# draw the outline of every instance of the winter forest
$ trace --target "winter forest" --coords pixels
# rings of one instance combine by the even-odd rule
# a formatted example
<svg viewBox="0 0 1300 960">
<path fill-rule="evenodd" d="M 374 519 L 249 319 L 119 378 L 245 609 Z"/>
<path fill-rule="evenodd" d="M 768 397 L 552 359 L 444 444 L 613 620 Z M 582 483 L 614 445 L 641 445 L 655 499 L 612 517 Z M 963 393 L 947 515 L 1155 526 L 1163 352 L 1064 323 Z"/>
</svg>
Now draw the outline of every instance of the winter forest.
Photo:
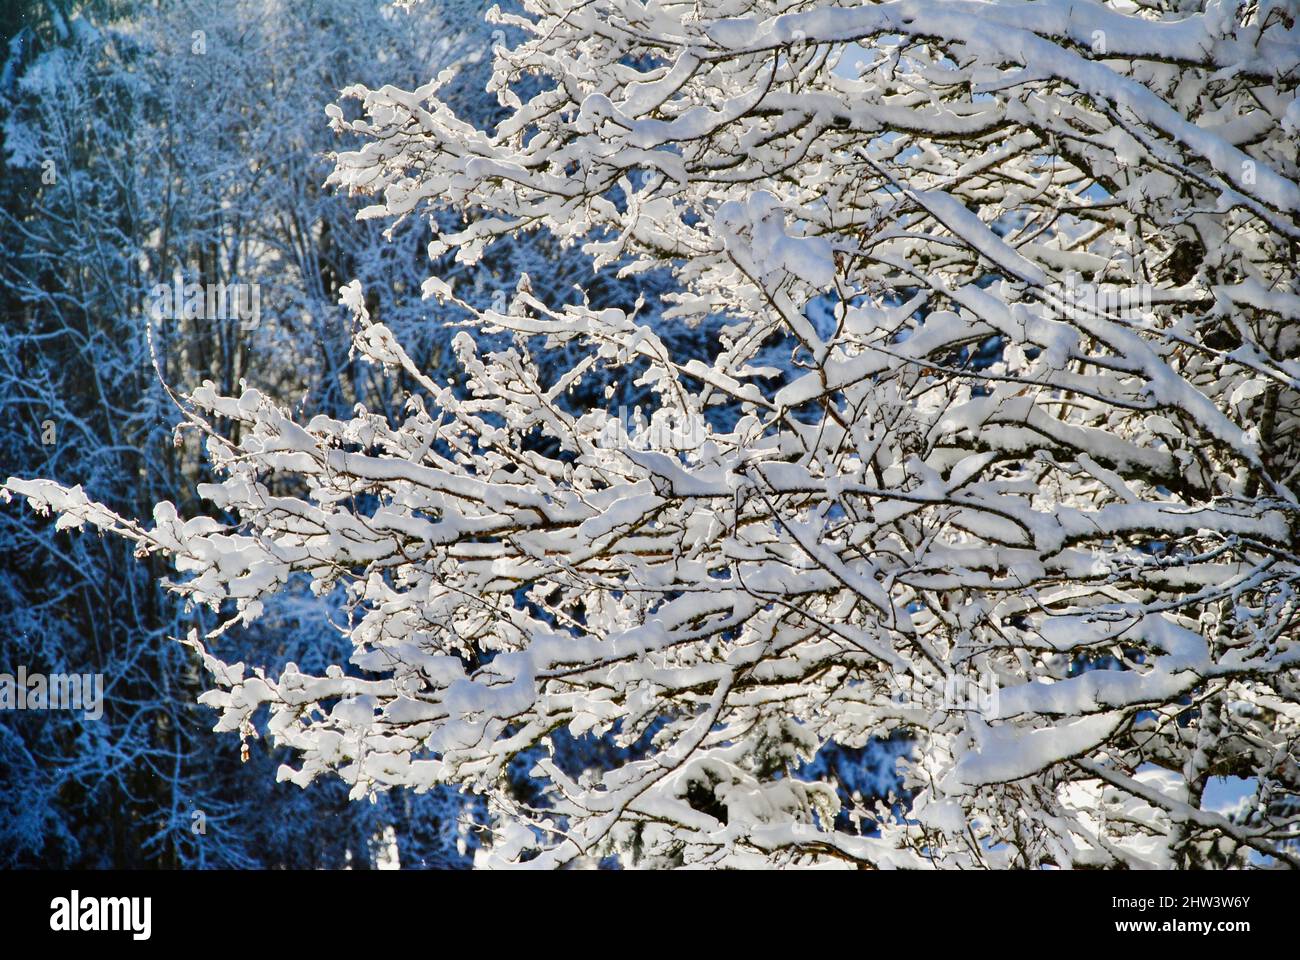
<svg viewBox="0 0 1300 960">
<path fill-rule="evenodd" d="M 0 30 L 0 866 L 95 868 L 543 868 L 1278 869 L 1300 867 L 1300 0 L 3 0 Z M 79 710 L 57 701 L 81 677 Z"/>
</svg>

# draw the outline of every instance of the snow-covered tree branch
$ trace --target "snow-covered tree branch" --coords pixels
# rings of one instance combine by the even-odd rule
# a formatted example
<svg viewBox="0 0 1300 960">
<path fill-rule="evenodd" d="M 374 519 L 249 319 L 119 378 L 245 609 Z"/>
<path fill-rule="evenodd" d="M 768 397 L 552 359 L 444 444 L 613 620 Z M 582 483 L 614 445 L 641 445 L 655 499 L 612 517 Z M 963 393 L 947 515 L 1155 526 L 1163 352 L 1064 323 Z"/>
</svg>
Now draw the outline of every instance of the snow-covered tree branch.
<svg viewBox="0 0 1300 960">
<path fill-rule="evenodd" d="M 610 855 L 646 865 L 846 864 L 875 867 L 1300 865 L 1297 430 L 1300 298 L 1300 24 L 1288 1 L 904 0 L 864 4 L 527 0 L 523 16 L 501 14 L 491 88 L 503 110 L 495 126 L 474 125 L 441 100 L 450 72 L 417 89 L 351 87 L 330 117 L 367 143 L 337 157 L 331 184 L 373 199 L 362 218 L 430 217 L 443 226 L 429 250 L 471 267 L 500 240 L 538 229 L 585 248 L 605 271 L 672 270 L 664 319 L 686 325 L 723 315 L 728 326 L 707 357 L 683 356 L 633 308 L 549 300 L 530 276 L 487 310 L 435 275 L 423 293 L 505 341 L 494 351 L 458 335 L 456 383 L 427 376 L 353 283 L 342 294 L 357 320 L 355 351 L 416 384 L 400 416 L 295 417 L 251 386 L 228 397 L 209 384 L 190 393 L 186 428 L 203 437 L 218 481 L 198 487 L 213 515 L 184 518 L 164 502 L 145 525 L 49 481 L 10 479 L 4 488 L 75 527 L 88 523 L 175 561 L 176 591 L 245 624 L 298 576 L 347 595 L 353 659 L 318 676 L 221 662 L 197 634 L 222 729 L 250 736 L 267 706 L 266 732 L 299 754 L 288 780 L 340 775 L 355 792 L 455 783 L 486 793 L 499 821 L 484 863 L 553 866 Z M 825 744 L 857 746 L 900 730 L 915 739 L 903 768 L 917 796 L 905 817 L 884 809 L 846 811 L 837 785 L 798 775 Z M 548 786 L 544 804 L 523 806 L 503 785 L 508 762 L 565 728 L 573 736 L 610 734 L 630 752 L 613 769 L 574 772 L 543 756 L 531 772 Z M 635 379 L 650 398 L 630 419 L 582 399 Z M 1253 796 L 1231 811 L 1202 802 L 1210 777 L 1248 780 Z M 976 703 L 924 695 L 969 679 L 991 692 Z"/>
</svg>

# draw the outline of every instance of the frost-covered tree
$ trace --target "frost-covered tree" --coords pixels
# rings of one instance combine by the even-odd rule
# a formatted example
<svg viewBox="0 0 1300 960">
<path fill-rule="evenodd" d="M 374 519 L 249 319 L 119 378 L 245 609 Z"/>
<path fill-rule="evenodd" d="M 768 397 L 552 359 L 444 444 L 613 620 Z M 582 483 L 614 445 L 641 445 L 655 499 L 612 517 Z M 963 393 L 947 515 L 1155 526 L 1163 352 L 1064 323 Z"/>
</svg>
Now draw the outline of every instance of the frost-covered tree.
<svg viewBox="0 0 1300 960">
<path fill-rule="evenodd" d="M 198 487 L 212 514 L 186 517 L 166 502 L 144 524 L 51 481 L 10 479 L 5 488 L 69 526 L 93 525 L 175 563 L 174 591 L 221 614 L 222 626 L 188 638 L 214 679 L 220 730 L 267 734 L 298 755 L 280 776 L 304 784 L 334 773 L 357 795 L 453 783 L 485 794 L 496 820 L 482 863 L 557 866 L 607 856 L 647 865 L 1174 866 L 1299 863 L 1297 598 L 1300 194 L 1300 32 L 1293 3 L 901 0 L 876 4 L 528 0 L 523 15 L 501 15 L 490 84 L 503 113 L 488 127 L 469 122 L 444 101 L 450 73 L 415 89 L 352 87 L 334 125 L 370 141 L 338 157 L 333 183 L 376 199 L 363 218 L 429 217 L 439 227 L 430 252 L 469 266 L 528 230 L 584 247 L 606 271 L 671 270 L 663 318 L 685 325 L 722 315 L 729 325 L 707 356 L 683 356 L 635 310 L 589 299 L 558 303 L 522 274 L 507 301 L 480 307 L 438 273 L 422 291 L 504 342 L 490 350 L 459 336 L 457 383 L 426 375 L 356 283 L 343 288 L 360 357 L 403 372 L 413 387 L 401 413 L 299 416 L 258 390 L 193 389 L 183 428 L 202 438 L 219 480 Z M 344 590 L 351 663 L 271 672 L 217 655 L 226 634 L 256 623 L 274 596 L 304 574 L 321 595 Z M 909 811 L 848 804 L 818 753 L 896 735 L 913 743 L 900 763 L 914 799 Z M 622 750 L 600 768 L 574 769 L 556 743 L 608 734 Z M 630 378 L 650 392 L 631 424 L 589 399 L 594 381 L 612 396 Z M 1218 776 L 1248 781 L 1252 794 L 1234 809 L 1216 809 L 1205 789 Z M 525 756 L 539 789 L 522 799 L 506 773 Z M 951 696 L 968 679 L 983 696 Z"/>
<path fill-rule="evenodd" d="M 172 444 L 171 402 L 157 375 L 181 390 L 210 378 L 229 391 L 248 376 L 288 403 L 310 393 L 319 407 L 346 412 L 357 395 L 385 403 L 395 387 L 348 358 L 348 319 L 337 306 L 339 277 L 383 275 L 387 286 L 372 286 L 376 308 L 387 308 L 424 275 L 424 242 L 416 228 L 384 239 L 381 224 L 354 224 L 347 203 L 323 190 L 325 151 L 336 144 L 322 112 L 344 81 L 370 75 L 383 51 L 385 76 L 405 69 L 413 80 L 454 50 L 455 31 L 432 4 L 418 15 L 339 2 L 172 0 L 161 4 L 38 2 L 18 5 L 0 83 L 0 226 L 0 459 L 4 472 L 80 480 L 117 511 L 140 512 L 166 496 L 190 508 L 193 482 L 202 477 L 199 449 Z M 205 621 L 157 588 L 161 566 L 136 563 L 127 542 L 75 537 L 13 510 L 0 517 L 0 670 L 103 673 L 107 704 L 97 720 L 76 712 L 0 714 L 0 863 L 12 866 L 361 867 L 389 854 L 388 829 L 405 865 L 456 863 L 462 803 L 454 792 L 365 806 L 348 804 L 344 785 L 323 783 L 309 793 L 273 784 L 277 757 L 210 734 L 210 710 L 198 705 L 193 656 L 168 640 Z M 331 608 L 288 592 L 244 642 L 269 653 L 263 662 L 330 662 L 346 654 L 346 641 L 319 626 Z M 262 313 L 249 321 L 173 315 L 145 321 L 151 288 L 178 275 L 187 283 L 257 283 Z M 384 311 L 398 330 L 426 329 L 427 356 L 434 357 L 440 335 L 418 302 Z M 365 27 L 366 45 L 350 41 L 337 28 L 344 15 Z"/>
</svg>

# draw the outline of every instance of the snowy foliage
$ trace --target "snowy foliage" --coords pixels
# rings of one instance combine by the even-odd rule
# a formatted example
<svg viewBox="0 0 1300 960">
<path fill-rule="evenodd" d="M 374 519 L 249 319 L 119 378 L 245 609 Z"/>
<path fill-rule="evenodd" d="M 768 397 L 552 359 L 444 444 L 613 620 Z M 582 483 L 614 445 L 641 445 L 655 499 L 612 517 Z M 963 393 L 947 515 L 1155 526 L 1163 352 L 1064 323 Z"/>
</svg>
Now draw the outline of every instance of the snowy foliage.
<svg viewBox="0 0 1300 960">
<path fill-rule="evenodd" d="M 525 15 L 501 15 L 490 86 L 503 113 L 480 127 L 442 100 L 451 72 L 415 89 L 350 87 L 332 123 L 368 142 L 338 156 L 331 184 L 372 198 L 362 218 L 427 217 L 439 227 L 429 253 L 470 267 L 527 230 L 583 247 L 605 271 L 671 270 L 675 288 L 654 305 L 558 301 L 522 274 L 507 301 L 481 306 L 436 273 L 423 293 L 501 344 L 455 338 L 456 382 L 428 375 L 354 282 L 341 295 L 356 318 L 355 353 L 413 385 L 402 411 L 298 416 L 259 390 L 192 389 L 183 429 L 203 439 L 218 480 L 198 486 L 211 514 L 186 517 L 164 501 L 143 524 L 52 481 L 10 479 L 5 488 L 68 526 L 94 525 L 175 563 L 174 591 L 223 614 L 221 628 L 188 638 L 212 677 L 220 730 L 270 736 L 297 755 L 280 776 L 301 784 L 337 774 L 355 794 L 457 783 L 487 797 L 495 827 L 480 863 L 556 866 L 610 857 L 640 865 L 1127 866 L 1299 863 L 1297 598 L 1300 185 L 1300 26 L 1292 3 L 901 0 L 876 4 L 528 0 Z M 213 646 L 301 577 L 345 597 L 350 663 L 273 673 L 220 659 Z M 851 749 L 898 734 L 915 742 L 900 762 L 912 808 L 850 810 L 817 756 L 828 743 Z M 726 331 L 705 357 L 682 357 L 640 310 L 686 325 L 725 316 Z M 602 770 L 570 771 L 549 752 L 560 737 L 610 736 L 627 751 Z M 630 425 L 583 390 L 598 381 L 610 397 L 629 378 L 649 392 Z M 990 678 L 997 695 L 975 704 L 919 695 L 960 677 Z M 1227 812 L 1205 801 L 1211 778 L 1246 779 L 1254 794 Z M 533 756 L 539 798 L 521 802 L 505 774 L 516 756 Z"/>
</svg>

